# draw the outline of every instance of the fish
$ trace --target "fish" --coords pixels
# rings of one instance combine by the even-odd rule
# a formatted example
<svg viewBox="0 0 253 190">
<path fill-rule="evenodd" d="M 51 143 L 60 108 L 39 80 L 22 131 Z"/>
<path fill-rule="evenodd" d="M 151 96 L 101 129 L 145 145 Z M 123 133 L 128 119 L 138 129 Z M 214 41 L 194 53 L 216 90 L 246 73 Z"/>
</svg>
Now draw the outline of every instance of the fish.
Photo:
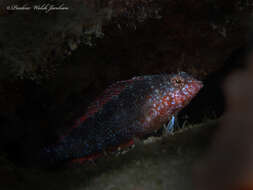
<svg viewBox="0 0 253 190">
<path fill-rule="evenodd" d="M 74 125 L 66 133 L 61 136 L 57 143 L 44 147 L 40 155 L 43 160 L 51 164 L 63 162 L 80 163 L 89 160 L 93 160 L 101 156 L 105 151 L 114 151 L 120 148 L 124 148 L 134 144 L 134 139 L 143 137 L 161 128 L 164 124 L 168 123 L 167 128 L 168 134 L 172 131 L 176 115 L 181 110 L 193 99 L 203 86 L 203 83 L 185 72 L 179 72 L 176 74 L 161 74 L 147 75 L 134 77 L 128 80 L 119 81 L 106 88 L 102 94 L 95 101 L 91 103 L 84 115 L 78 119 Z"/>
</svg>

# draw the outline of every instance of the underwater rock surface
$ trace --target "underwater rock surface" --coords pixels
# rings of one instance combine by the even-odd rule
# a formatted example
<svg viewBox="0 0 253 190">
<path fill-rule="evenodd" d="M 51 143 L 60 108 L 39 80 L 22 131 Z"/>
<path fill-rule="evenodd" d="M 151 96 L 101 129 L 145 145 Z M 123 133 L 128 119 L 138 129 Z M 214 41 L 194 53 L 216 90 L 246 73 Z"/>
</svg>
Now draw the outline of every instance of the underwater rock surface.
<svg viewBox="0 0 253 190">
<path fill-rule="evenodd" d="M 195 189 L 192 182 L 192 166 L 202 153 L 208 143 L 213 130 L 218 123 L 215 121 L 207 121 L 205 124 L 192 126 L 186 130 L 180 132 L 172 136 L 164 138 L 159 137 L 148 139 L 143 143 L 139 144 L 133 149 L 125 153 L 118 155 L 110 155 L 99 159 L 95 162 L 87 162 L 81 166 L 79 165 L 75 168 L 68 168 L 48 171 L 44 170 L 33 169 L 16 167 L 4 159 L 0 159 L 0 172 L 4 175 L 4 179 L 0 183 L 0 188 L 13 190 L 26 189 L 30 189 L 71 190 L 77 189 L 90 190 L 102 189 L 117 190 L 147 190 L 166 190 L 170 189 L 179 190 L 191 190 Z"/>
</svg>

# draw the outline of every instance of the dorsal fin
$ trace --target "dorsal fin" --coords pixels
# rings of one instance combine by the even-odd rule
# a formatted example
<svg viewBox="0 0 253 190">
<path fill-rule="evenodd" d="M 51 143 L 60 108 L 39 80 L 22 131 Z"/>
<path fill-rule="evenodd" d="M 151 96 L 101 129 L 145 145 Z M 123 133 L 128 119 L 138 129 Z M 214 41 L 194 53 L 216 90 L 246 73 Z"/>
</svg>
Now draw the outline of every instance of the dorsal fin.
<svg viewBox="0 0 253 190">
<path fill-rule="evenodd" d="M 89 106 L 84 115 L 80 118 L 79 119 L 79 124 L 97 112 L 103 107 L 103 105 L 110 101 L 113 97 L 119 95 L 127 86 L 130 82 L 121 81 L 116 83 L 115 83 L 110 86 L 104 90 L 102 94 L 93 101 Z"/>
<path fill-rule="evenodd" d="M 103 105 L 110 101 L 113 97 L 118 95 L 127 87 L 133 82 L 137 80 L 141 80 L 144 78 L 140 77 L 134 77 L 131 79 L 123 81 L 119 81 L 115 83 L 114 83 L 104 90 L 102 94 L 91 104 L 90 105 L 84 115 L 77 121 L 77 125 L 78 125 L 97 112 L 103 107 Z M 73 126 L 76 127 L 78 126 Z"/>
</svg>

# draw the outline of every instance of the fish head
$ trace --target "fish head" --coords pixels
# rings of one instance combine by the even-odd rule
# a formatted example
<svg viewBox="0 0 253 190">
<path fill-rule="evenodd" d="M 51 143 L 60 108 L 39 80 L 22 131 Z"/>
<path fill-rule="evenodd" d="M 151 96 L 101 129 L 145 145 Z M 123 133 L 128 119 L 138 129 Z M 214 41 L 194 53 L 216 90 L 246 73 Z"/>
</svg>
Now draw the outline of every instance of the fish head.
<svg viewBox="0 0 253 190">
<path fill-rule="evenodd" d="M 173 112 L 177 112 L 179 111 L 187 105 L 197 94 L 203 86 L 203 83 L 190 75 L 184 72 L 180 72 L 176 74 L 169 75 L 163 79 L 163 87 L 162 89 L 160 98 L 164 101 L 161 102 L 169 105 L 166 107 L 171 110 Z"/>
<path fill-rule="evenodd" d="M 176 74 L 166 75 L 156 75 L 156 78 L 152 81 L 152 85 L 150 87 L 151 91 L 147 96 L 146 102 L 142 110 L 143 110 L 142 124 L 147 131 L 151 131 L 158 128 L 169 120 L 187 105 L 200 90 L 203 86 L 202 82 L 196 79 L 190 75 L 184 72 L 180 72 Z"/>
</svg>

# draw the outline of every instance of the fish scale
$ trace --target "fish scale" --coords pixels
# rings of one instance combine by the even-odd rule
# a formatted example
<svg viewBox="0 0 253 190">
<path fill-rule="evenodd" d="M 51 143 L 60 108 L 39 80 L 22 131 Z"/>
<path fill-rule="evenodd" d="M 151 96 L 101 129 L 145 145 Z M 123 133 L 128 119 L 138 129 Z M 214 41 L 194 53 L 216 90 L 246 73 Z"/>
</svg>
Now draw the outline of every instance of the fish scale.
<svg viewBox="0 0 253 190">
<path fill-rule="evenodd" d="M 40 158 L 45 161 L 51 164 L 64 161 L 81 162 L 86 160 L 93 159 L 105 151 L 114 150 L 125 145 L 131 145 L 134 138 L 146 135 L 160 128 L 179 112 L 182 108 L 186 106 L 202 87 L 202 83 L 184 72 L 179 72 L 178 74 L 164 75 L 151 75 L 135 77 L 129 80 L 117 82 L 106 89 L 103 94 L 96 99 L 88 108 L 85 114 L 77 121 L 75 125 L 68 130 L 68 132 L 61 136 L 60 140 L 56 144 L 48 146 L 40 152 Z"/>
</svg>

